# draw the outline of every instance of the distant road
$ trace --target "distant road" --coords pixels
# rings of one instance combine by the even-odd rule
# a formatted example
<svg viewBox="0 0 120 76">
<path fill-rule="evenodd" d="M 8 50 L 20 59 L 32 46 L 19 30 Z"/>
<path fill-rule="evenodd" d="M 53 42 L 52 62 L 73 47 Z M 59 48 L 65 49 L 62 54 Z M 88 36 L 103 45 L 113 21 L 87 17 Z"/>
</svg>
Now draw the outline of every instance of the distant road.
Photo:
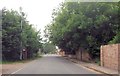
<svg viewBox="0 0 120 76">
<path fill-rule="evenodd" d="M 77 65 L 74 63 L 68 60 L 64 59 L 64 58 L 57 55 L 46 55 L 41 58 L 34 61 L 30 63 L 24 67 L 20 69 L 15 72 L 12 73 L 14 74 L 96 74 L 96 72 L 91 71 L 87 69 Z"/>
</svg>

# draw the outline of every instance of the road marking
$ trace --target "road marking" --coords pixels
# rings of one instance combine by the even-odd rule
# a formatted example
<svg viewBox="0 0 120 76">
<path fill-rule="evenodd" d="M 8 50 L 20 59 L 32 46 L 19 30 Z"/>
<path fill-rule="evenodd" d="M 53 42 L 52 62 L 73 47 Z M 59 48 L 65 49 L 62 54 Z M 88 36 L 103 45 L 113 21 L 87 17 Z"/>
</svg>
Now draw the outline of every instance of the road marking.
<svg viewBox="0 0 120 76">
<path fill-rule="evenodd" d="M 101 73 L 93 70 L 84 66 L 80 65 L 78 65 L 86 69 L 96 73 L 98 74 L 102 74 Z"/>
<path fill-rule="evenodd" d="M 21 68 L 16 71 L 10 74 L 14 74 L 23 69 L 25 67 Z"/>
<path fill-rule="evenodd" d="M 10 74 L 14 74 L 23 69 L 32 63 L 36 61 L 37 60 L 34 60 L 30 62 L 25 64 L 23 67 L 12 73 Z"/>
<path fill-rule="evenodd" d="M 78 63 L 73 63 L 75 64 L 80 67 L 81 67 L 92 72 L 94 72 L 98 74 L 103 74 L 99 72 L 98 72 L 86 67 L 81 65 Z"/>
<path fill-rule="evenodd" d="M 91 69 L 79 64 L 79 63 L 71 61 L 73 60 L 68 59 L 66 59 L 72 62 L 76 65 L 83 68 L 92 72 L 94 72 L 98 74 L 103 74 L 101 73 L 96 71 L 92 69 Z"/>
</svg>

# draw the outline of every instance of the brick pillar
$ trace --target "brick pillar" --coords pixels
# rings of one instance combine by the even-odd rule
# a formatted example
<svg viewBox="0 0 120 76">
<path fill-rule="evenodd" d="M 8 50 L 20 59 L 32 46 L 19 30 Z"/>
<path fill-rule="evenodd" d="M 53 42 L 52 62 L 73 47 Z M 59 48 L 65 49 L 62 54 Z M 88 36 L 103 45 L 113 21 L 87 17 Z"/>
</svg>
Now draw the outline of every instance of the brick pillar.
<svg viewBox="0 0 120 76">
<path fill-rule="evenodd" d="M 110 45 L 105 45 L 101 46 L 100 50 L 101 49 L 100 54 L 101 58 L 100 56 L 101 63 L 101 67 L 102 66 L 112 69 L 117 70 L 120 72 L 120 44 L 108 44 Z"/>
<path fill-rule="evenodd" d="M 101 49 L 100 52 L 100 65 L 103 66 L 104 66 L 104 61 L 103 57 L 104 59 L 103 54 L 103 46 L 101 46 L 100 49 Z"/>
<path fill-rule="evenodd" d="M 120 44 L 118 44 L 118 71 L 120 75 Z"/>
</svg>

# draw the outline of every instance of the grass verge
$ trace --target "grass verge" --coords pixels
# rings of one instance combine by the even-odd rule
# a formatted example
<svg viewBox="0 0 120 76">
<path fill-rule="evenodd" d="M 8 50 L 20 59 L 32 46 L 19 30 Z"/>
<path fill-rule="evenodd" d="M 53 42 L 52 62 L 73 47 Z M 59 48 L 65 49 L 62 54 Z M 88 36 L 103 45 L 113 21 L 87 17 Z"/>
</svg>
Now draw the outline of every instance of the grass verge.
<svg viewBox="0 0 120 76">
<path fill-rule="evenodd" d="M 0 64 L 11 64 L 20 63 L 24 63 L 37 59 L 43 57 L 40 55 L 29 59 L 23 60 L 11 61 L 3 60 L 5 61 L 0 61 Z"/>
</svg>

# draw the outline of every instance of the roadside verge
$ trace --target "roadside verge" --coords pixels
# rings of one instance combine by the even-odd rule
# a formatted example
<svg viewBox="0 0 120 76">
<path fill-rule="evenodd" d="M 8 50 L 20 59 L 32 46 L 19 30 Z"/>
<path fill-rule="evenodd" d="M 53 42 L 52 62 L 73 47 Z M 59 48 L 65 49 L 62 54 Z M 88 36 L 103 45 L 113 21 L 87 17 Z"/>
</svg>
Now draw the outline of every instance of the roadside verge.
<svg viewBox="0 0 120 76">
<path fill-rule="evenodd" d="M 63 57 L 66 59 L 78 64 L 89 69 L 93 70 L 97 72 L 100 72 L 102 74 L 107 74 L 109 76 L 119 76 L 117 71 L 115 70 L 113 70 L 108 68 L 102 67 L 92 63 L 82 62 L 84 61 L 79 61 L 79 60 L 67 57 Z"/>
</svg>

